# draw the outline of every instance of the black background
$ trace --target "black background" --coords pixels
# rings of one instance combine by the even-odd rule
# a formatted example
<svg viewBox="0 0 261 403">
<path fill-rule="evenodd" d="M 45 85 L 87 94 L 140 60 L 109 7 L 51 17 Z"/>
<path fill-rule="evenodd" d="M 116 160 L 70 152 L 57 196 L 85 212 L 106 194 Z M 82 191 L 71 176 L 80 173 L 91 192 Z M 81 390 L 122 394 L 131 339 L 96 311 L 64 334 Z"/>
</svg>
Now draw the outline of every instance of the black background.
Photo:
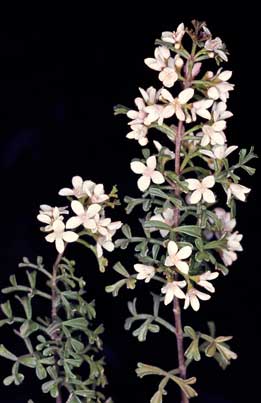
<svg viewBox="0 0 261 403">
<path fill-rule="evenodd" d="M 112 107 L 118 103 L 132 105 L 139 86 L 157 85 L 156 75 L 143 64 L 143 58 L 152 56 L 154 39 L 164 30 L 173 30 L 183 20 L 186 24 L 193 18 L 207 21 L 212 32 L 224 39 L 231 53 L 227 67 L 234 70 L 233 80 L 237 90 L 232 94 L 229 107 L 234 113 L 227 133 L 230 143 L 246 147 L 255 144 L 258 153 L 259 141 L 259 116 L 260 66 L 259 57 L 260 41 L 258 12 L 251 2 L 229 9 L 229 2 L 199 3 L 166 1 L 156 4 L 149 2 L 110 4 L 92 4 L 85 2 L 66 8 L 56 2 L 56 7 L 45 5 L 19 7 L 14 2 L 10 10 L 2 10 L 0 20 L 0 91 L 1 249 L 0 254 L 1 286 L 6 284 L 9 275 L 17 269 L 17 264 L 23 255 L 33 258 L 39 254 L 44 255 L 49 263 L 55 258 L 54 248 L 45 245 L 36 217 L 39 203 L 64 204 L 57 195 L 58 190 L 69 183 L 72 176 L 77 174 L 98 182 L 102 181 L 108 190 L 115 182 L 119 187 L 121 196 L 126 194 L 137 195 L 136 178 L 129 171 L 129 159 L 139 155 L 139 148 L 136 143 L 125 139 L 127 128 L 125 119 L 113 116 Z M 218 281 L 217 292 L 210 302 L 203 304 L 199 314 L 186 313 L 184 323 L 193 323 L 197 328 L 204 327 L 207 320 L 215 320 L 220 334 L 234 334 L 233 348 L 239 353 L 239 359 L 225 372 L 206 359 L 191 367 L 190 374 L 198 377 L 199 398 L 194 402 L 258 402 L 258 370 L 256 366 L 259 350 L 258 323 L 260 315 L 259 228 L 260 211 L 258 201 L 259 171 L 255 177 L 244 176 L 243 183 L 253 188 L 247 205 L 241 203 L 238 210 L 238 228 L 244 235 L 244 251 L 232 268 L 229 276 Z M 81 268 L 88 282 L 90 299 L 96 296 L 98 315 L 106 328 L 104 339 L 107 358 L 110 389 L 116 403 L 148 402 L 157 385 L 151 385 L 152 379 L 138 380 L 134 373 L 136 362 L 142 361 L 168 368 L 175 367 L 175 341 L 163 332 L 159 335 L 151 335 L 147 343 L 142 344 L 122 329 L 126 314 L 126 291 L 117 300 L 104 293 L 104 287 L 115 279 L 110 270 L 104 275 L 100 274 L 87 252 L 77 249 Z M 40 384 L 29 374 L 23 386 L 15 388 L 0 387 L 0 402 L 26 402 L 32 396 L 37 403 L 51 400 L 37 391 Z M 138 292 L 143 303 L 147 306 L 146 288 L 139 288 Z M 8 362 L 1 360 L 1 372 L 6 373 Z M 7 335 L 5 329 L 1 329 L 1 343 Z M 135 293 L 128 292 L 128 299 L 133 298 Z M 165 402 L 175 402 L 169 395 Z"/>
</svg>

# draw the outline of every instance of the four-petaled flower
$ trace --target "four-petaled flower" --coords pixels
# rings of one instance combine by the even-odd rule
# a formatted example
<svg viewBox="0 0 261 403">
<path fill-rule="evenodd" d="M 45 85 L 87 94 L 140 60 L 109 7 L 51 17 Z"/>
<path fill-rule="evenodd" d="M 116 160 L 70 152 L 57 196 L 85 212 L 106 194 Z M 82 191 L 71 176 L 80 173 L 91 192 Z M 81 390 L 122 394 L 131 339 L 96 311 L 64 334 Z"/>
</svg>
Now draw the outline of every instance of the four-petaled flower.
<svg viewBox="0 0 261 403">
<path fill-rule="evenodd" d="M 211 114 L 208 109 L 213 105 L 213 100 L 211 99 L 203 99 L 193 103 L 191 111 L 192 119 L 194 121 L 196 121 L 197 117 L 196 115 L 197 115 L 205 119 L 210 120 L 211 118 Z"/>
<path fill-rule="evenodd" d="M 232 195 L 237 199 L 241 201 L 245 201 L 246 200 L 246 196 L 251 190 L 251 189 L 239 184 L 234 183 L 230 183 L 230 184 L 226 192 L 227 192 L 227 202 L 229 202 L 231 198 Z"/>
<path fill-rule="evenodd" d="M 202 300 L 208 300 L 211 298 L 210 295 L 209 295 L 198 290 L 194 288 L 193 288 L 188 289 L 185 299 L 184 308 L 185 309 L 187 309 L 190 304 L 194 311 L 198 311 L 200 307 L 200 304 L 199 299 Z"/>
<path fill-rule="evenodd" d="M 210 176 L 207 176 L 201 181 L 197 179 L 185 179 L 188 184 L 188 186 L 189 190 L 193 191 L 193 192 L 190 197 L 190 203 L 193 204 L 197 204 L 202 198 L 204 202 L 210 203 L 214 203 L 215 201 L 215 197 L 214 193 L 209 189 L 213 187 L 215 183 L 215 179 L 213 175 L 208 175 Z"/>
<path fill-rule="evenodd" d="M 218 37 L 214 38 L 216 39 L 208 39 L 205 43 L 205 49 L 209 52 L 209 56 L 212 57 L 216 54 L 223 60 L 226 61 L 228 61 L 227 54 L 226 56 L 225 49 L 224 44 L 223 44 L 221 39 Z"/>
<path fill-rule="evenodd" d="M 42 232 L 50 232 L 52 229 L 52 225 L 54 221 L 59 220 L 63 221 L 64 219 L 63 215 L 69 213 L 69 212 L 66 207 L 52 207 L 44 204 L 40 206 L 40 210 L 38 215 L 37 216 L 38 220 L 46 225 L 45 227 L 41 227 Z"/>
<path fill-rule="evenodd" d="M 109 197 L 106 193 L 105 195 L 105 193 L 103 184 L 97 184 L 92 181 L 88 180 L 87 179 L 84 183 L 83 188 L 84 192 L 87 194 L 90 199 L 91 202 L 94 203 L 102 203 L 110 198 Z"/>
<path fill-rule="evenodd" d="M 113 242 L 112 243 L 112 238 L 115 234 L 118 229 L 122 227 L 122 222 L 118 221 L 114 221 L 116 222 L 111 222 L 107 227 L 107 234 L 106 236 L 102 236 L 102 235 L 98 237 L 96 245 L 97 257 L 100 258 L 103 256 L 103 249 L 110 252 L 114 250 L 115 246 Z"/>
<path fill-rule="evenodd" d="M 185 33 L 185 30 L 184 23 L 180 23 L 182 24 L 179 24 L 176 31 L 166 31 L 162 32 L 162 37 L 161 37 L 163 41 L 174 44 L 176 49 L 178 49 L 180 48 L 182 39 Z"/>
<path fill-rule="evenodd" d="M 152 266 L 141 264 L 135 264 L 134 267 L 135 271 L 137 271 L 138 272 L 137 277 L 138 280 L 145 280 L 146 283 L 148 283 L 152 278 L 155 274 L 155 268 Z"/>
<path fill-rule="evenodd" d="M 185 280 L 182 281 L 177 281 L 169 282 L 168 281 L 166 285 L 162 287 L 161 292 L 166 295 L 165 296 L 164 300 L 164 304 L 167 305 L 173 301 L 174 297 L 180 298 L 181 299 L 185 299 L 186 296 L 185 295 L 181 288 L 184 288 L 186 285 L 187 284 Z"/>
<path fill-rule="evenodd" d="M 66 228 L 71 229 L 77 228 L 78 226 L 82 225 L 87 229 L 95 229 L 96 227 L 96 222 L 94 218 L 97 213 L 101 210 L 101 206 L 98 204 L 93 204 L 89 205 L 85 210 L 84 206 L 78 201 L 74 200 L 71 203 L 71 207 L 76 216 L 70 217 L 66 224 Z"/>
<path fill-rule="evenodd" d="M 200 153 L 214 159 L 222 160 L 227 157 L 227 156 L 238 148 L 238 146 L 231 146 L 227 147 L 226 145 L 217 145 L 212 148 L 212 152 L 211 150 L 206 150 L 204 149 L 200 150 Z"/>
<path fill-rule="evenodd" d="M 186 105 L 188 101 L 192 98 L 194 94 L 194 90 L 192 88 L 188 88 L 183 90 L 179 93 L 178 97 L 174 98 L 171 93 L 167 90 L 166 89 L 162 89 L 161 94 L 161 98 L 169 102 L 169 104 L 165 107 L 164 111 L 165 117 L 170 117 L 174 115 L 175 114 L 178 120 L 183 121 L 185 121 L 186 116 L 184 112 L 184 105 Z"/>
<path fill-rule="evenodd" d="M 170 267 L 175 266 L 181 273 L 188 274 L 189 270 L 189 266 L 188 263 L 183 261 L 183 260 L 189 258 L 192 253 L 192 248 L 189 246 L 185 246 L 178 250 L 178 245 L 173 241 L 169 241 L 167 248 L 168 252 L 168 255 L 165 260 L 165 266 Z"/>
<path fill-rule="evenodd" d="M 174 209 L 172 208 L 167 208 L 161 213 L 163 214 L 157 214 L 151 217 L 150 220 L 163 222 L 171 227 L 174 225 Z M 164 237 L 168 235 L 169 231 L 167 230 L 160 230 L 160 234 Z M 155 229 L 156 231 L 156 228 Z"/>
<path fill-rule="evenodd" d="M 57 250 L 60 254 L 64 252 L 65 246 L 65 242 L 69 243 L 74 242 L 78 239 L 78 234 L 72 231 L 65 231 L 65 224 L 60 220 L 58 219 L 53 222 L 52 227 L 52 231 L 54 231 L 50 233 L 45 237 L 46 241 L 51 243 L 55 242 L 55 245 Z"/>
<path fill-rule="evenodd" d="M 62 196 L 74 196 L 79 199 L 86 196 L 86 194 L 83 188 L 84 183 L 83 179 L 79 176 L 74 176 L 72 179 L 72 183 L 73 187 L 72 189 L 68 188 L 63 188 L 59 191 L 59 195 Z"/>
<path fill-rule="evenodd" d="M 208 97 L 214 100 L 218 100 L 220 98 L 224 103 L 229 97 L 229 92 L 233 90 L 235 85 L 227 82 L 231 77 L 233 72 L 229 71 L 229 70 L 221 72 L 221 70 L 219 70 L 217 74 L 212 79 L 213 85 L 208 89 L 207 93 Z"/>
<path fill-rule="evenodd" d="M 221 120 L 216 122 L 211 125 L 203 125 L 202 129 L 203 135 L 201 141 L 201 146 L 205 147 L 206 146 L 210 143 L 212 145 L 222 145 L 226 142 L 226 138 L 224 132 L 222 131 L 226 128 L 226 124 L 225 120 Z"/>
<path fill-rule="evenodd" d="M 143 191 L 147 190 L 150 185 L 151 181 L 156 184 L 160 184 L 164 183 L 165 180 L 163 176 L 159 171 L 155 170 L 156 168 L 157 163 L 156 158 L 155 156 L 150 156 L 146 161 L 146 165 L 143 163 L 139 161 L 135 161 L 131 162 L 131 169 L 134 173 L 138 174 L 142 174 L 137 183 L 138 184 L 138 188 L 143 192 Z"/>
<path fill-rule="evenodd" d="M 175 64 L 175 59 L 170 56 L 170 52 L 168 48 L 164 46 L 156 47 L 154 54 L 155 58 L 146 58 L 144 61 L 147 66 L 154 70 L 159 71 L 159 80 L 162 82 L 164 86 L 168 87 L 172 87 L 177 80 L 178 79 L 178 75 L 176 71 Z"/>
<path fill-rule="evenodd" d="M 199 277 L 199 281 L 196 283 L 200 286 L 204 288 L 208 291 L 212 293 L 216 292 L 214 287 L 210 281 L 216 279 L 219 275 L 219 273 L 217 272 L 206 271 L 206 272 L 202 274 Z"/>
</svg>

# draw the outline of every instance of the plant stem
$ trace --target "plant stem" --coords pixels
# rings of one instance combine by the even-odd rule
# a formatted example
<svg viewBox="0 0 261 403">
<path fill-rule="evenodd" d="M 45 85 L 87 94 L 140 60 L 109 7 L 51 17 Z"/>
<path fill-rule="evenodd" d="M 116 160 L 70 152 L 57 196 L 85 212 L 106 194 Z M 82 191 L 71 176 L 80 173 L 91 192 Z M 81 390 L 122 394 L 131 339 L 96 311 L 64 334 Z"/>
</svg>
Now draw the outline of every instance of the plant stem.
<svg viewBox="0 0 261 403">
<path fill-rule="evenodd" d="M 51 314 L 52 322 L 56 322 L 57 320 L 57 270 L 63 256 L 64 251 L 63 253 L 59 253 L 57 257 L 53 266 L 51 284 L 52 297 L 51 300 Z M 59 387 L 58 389 L 58 395 L 56 398 L 56 403 L 62 403 L 62 397 L 61 392 Z M 52 338 L 54 341 L 58 341 L 60 336 L 59 334 L 59 330 L 53 333 Z M 57 356 L 56 358 L 56 363 L 57 373 L 58 371 Z"/>
<path fill-rule="evenodd" d="M 182 326 L 181 313 L 179 299 L 176 297 L 174 297 L 173 306 L 173 311 L 174 315 L 176 332 L 177 348 L 178 356 L 179 370 L 180 376 L 184 379 L 186 379 L 186 368 L 184 355 L 183 336 L 183 330 Z M 175 173 L 180 176 L 180 160 L 181 140 L 184 133 L 184 126 L 182 122 L 183 121 L 179 121 L 177 133 L 175 139 Z M 179 208 L 175 207 L 174 210 L 174 227 L 179 226 L 180 212 Z M 188 399 L 183 391 L 181 391 L 181 403 L 188 403 Z M 179 197 L 180 193 L 180 189 L 177 185 L 175 188 L 175 196 Z M 178 278 L 178 273 L 174 273 L 174 279 L 177 280 Z"/>
</svg>

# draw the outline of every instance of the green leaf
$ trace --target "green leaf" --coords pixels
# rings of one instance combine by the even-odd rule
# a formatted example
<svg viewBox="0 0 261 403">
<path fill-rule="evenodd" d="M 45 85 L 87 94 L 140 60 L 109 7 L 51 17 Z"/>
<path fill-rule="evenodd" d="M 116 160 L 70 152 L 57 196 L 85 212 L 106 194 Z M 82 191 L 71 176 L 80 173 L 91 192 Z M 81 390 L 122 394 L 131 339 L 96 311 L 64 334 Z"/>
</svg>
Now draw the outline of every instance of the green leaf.
<svg viewBox="0 0 261 403">
<path fill-rule="evenodd" d="M 108 293 L 112 293 L 114 297 L 118 296 L 119 291 L 125 284 L 126 286 L 126 279 L 122 279 L 111 285 L 107 286 L 106 285 L 105 291 Z"/>
<path fill-rule="evenodd" d="M 19 363 L 27 367 L 32 368 L 36 368 L 36 366 L 37 362 L 35 357 L 34 356 L 26 355 L 28 356 L 23 356 L 19 357 L 18 362 L 19 360 Z"/>
<path fill-rule="evenodd" d="M 15 275 L 10 275 L 9 280 L 12 286 L 15 287 L 17 286 L 17 282 L 16 277 Z"/>
<path fill-rule="evenodd" d="M 83 343 L 74 338 L 71 338 L 70 342 L 72 346 L 72 347 L 76 353 L 79 353 L 83 351 L 85 347 Z"/>
<path fill-rule="evenodd" d="M 9 350 L 8 351 L 2 343 L 0 346 L 0 356 L 1 356 L 12 361 L 17 361 L 18 358 L 12 353 Z"/>
<path fill-rule="evenodd" d="M 6 303 L 1 304 L 1 308 L 3 312 L 7 317 L 7 318 L 11 319 L 13 315 L 11 305 L 9 300 L 5 302 Z"/>
<path fill-rule="evenodd" d="M 48 393 L 52 390 L 53 390 L 54 387 L 57 387 L 57 381 L 55 380 L 51 380 L 47 382 L 43 383 L 41 388 L 43 392 L 44 393 Z M 53 396 L 51 397 L 55 397 L 57 396 Z"/>
<path fill-rule="evenodd" d="M 23 338 L 26 338 L 39 329 L 39 325 L 35 322 L 31 320 L 25 320 L 23 324 L 21 325 L 20 329 L 20 333 Z"/>
<path fill-rule="evenodd" d="M 165 372 L 161 369 L 157 367 L 142 363 L 139 362 L 137 365 L 136 373 L 139 378 L 143 378 L 144 376 L 153 375 L 159 375 L 164 376 L 165 374 Z"/>
<path fill-rule="evenodd" d="M 126 238 L 130 239 L 132 236 L 131 230 L 129 225 L 128 224 L 124 224 L 121 229 L 123 234 L 127 237 Z"/>
<path fill-rule="evenodd" d="M 39 362 L 37 362 L 36 369 L 36 375 L 39 380 L 42 380 L 46 378 L 47 377 L 47 373 L 43 365 Z"/>
<path fill-rule="evenodd" d="M 63 326 L 64 326 L 81 330 L 86 330 L 88 325 L 88 323 L 86 319 L 82 317 L 80 317 L 78 318 L 72 319 L 62 322 Z"/>
<path fill-rule="evenodd" d="M 113 107 L 114 113 L 114 115 L 124 114 L 128 114 L 127 113 L 129 110 L 130 109 L 125 106 L 120 104 L 118 104 Z"/>
<path fill-rule="evenodd" d="M 128 272 L 121 263 L 122 262 L 117 262 L 113 267 L 114 270 L 123 276 L 127 278 L 129 278 L 129 276 L 130 276 Z"/>
<path fill-rule="evenodd" d="M 148 221 L 145 221 L 144 226 L 145 229 L 149 229 L 154 228 L 162 230 L 166 230 L 170 231 L 174 229 L 170 227 L 170 226 L 160 221 L 152 220 Z"/>
<path fill-rule="evenodd" d="M 256 170 L 255 168 L 245 165 L 243 165 L 240 167 L 244 170 L 251 176 L 255 174 Z"/>
<path fill-rule="evenodd" d="M 170 377 L 180 388 L 185 394 L 187 398 L 197 397 L 197 393 L 190 385 L 195 383 L 197 378 L 193 377 L 186 379 L 185 380 L 181 378 L 174 375 L 170 375 Z"/>
<path fill-rule="evenodd" d="M 33 289 L 35 289 L 36 285 L 36 281 L 37 273 L 36 271 L 31 271 L 33 272 L 26 271 L 26 272 L 30 286 Z"/>
<path fill-rule="evenodd" d="M 172 192 L 171 190 L 172 194 L 168 194 L 164 192 L 160 189 L 156 187 L 150 187 L 149 189 L 149 193 L 153 196 L 155 196 L 163 199 L 168 200 L 173 203 L 176 207 L 181 208 L 182 206 L 182 202 L 177 197 L 173 196 L 173 189 Z"/>
<path fill-rule="evenodd" d="M 134 331 L 132 332 L 133 336 L 137 337 L 140 342 L 144 342 L 146 340 L 147 334 L 149 330 L 149 327 L 151 323 L 151 319 L 147 319 L 143 324 Z"/>
<path fill-rule="evenodd" d="M 201 229 L 199 226 L 193 225 L 183 225 L 178 227 L 172 228 L 172 231 L 175 232 L 181 233 L 194 237 L 201 237 Z"/>
</svg>

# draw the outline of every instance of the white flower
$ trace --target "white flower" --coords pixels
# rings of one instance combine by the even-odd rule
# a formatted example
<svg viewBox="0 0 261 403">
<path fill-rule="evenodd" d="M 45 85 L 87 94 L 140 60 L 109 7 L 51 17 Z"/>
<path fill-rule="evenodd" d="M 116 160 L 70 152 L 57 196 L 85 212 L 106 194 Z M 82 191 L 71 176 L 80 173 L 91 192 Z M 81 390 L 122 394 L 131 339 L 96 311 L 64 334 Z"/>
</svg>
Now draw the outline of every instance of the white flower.
<svg viewBox="0 0 261 403">
<path fill-rule="evenodd" d="M 186 281 L 184 280 L 182 281 L 177 281 L 169 282 L 164 286 L 162 287 L 161 292 L 166 295 L 165 296 L 164 300 L 164 304 L 167 305 L 173 301 L 174 297 L 181 298 L 179 299 L 183 299 L 186 297 L 185 296 L 184 292 L 180 289 L 186 286 Z"/>
<path fill-rule="evenodd" d="M 209 157 L 213 159 L 216 159 L 221 160 L 227 157 L 227 156 L 238 148 L 238 146 L 231 146 L 227 147 L 226 145 L 217 145 L 212 148 L 212 151 L 208 150 L 200 150 L 200 153 Z"/>
<path fill-rule="evenodd" d="M 164 86 L 168 88 L 173 87 L 174 83 L 177 81 L 178 77 L 175 66 L 175 62 L 174 59 L 170 58 L 168 64 L 168 66 L 163 69 L 159 74 L 159 79 L 163 84 Z"/>
<path fill-rule="evenodd" d="M 208 300 L 211 298 L 210 295 L 209 295 L 198 290 L 194 288 L 190 288 L 187 293 L 186 296 L 185 300 L 184 309 L 187 309 L 190 304 L 194 311 L 198 311 L 200 307 L 200 304 L 199 299 L 204 300 Z"/>
<path fill-rule="evenodd" d="M 233 113 L 229 111 L 225 110 L 227 109 L 227 105 L 225 102 L 221 101 L 222 102 L 214 102 L 213 105 L 212 110 L 213 118 L 215 122 L 219 120 L 224 120 L 229 118 L 233 116 Z"/>
<path fill-rule="evenodd" d="M 203 135 L 201 142 L 201 146 L 205 147 L 207 145 L 210 143 L 212 145 L 222 145 L 226 142 L 226 138 L 224 133 L 223 132 L 226 126 L 226 124 L 225 120 L 221 120 L 216 122 L 211 125 L 203 125 L 202 129 Z"/>
<path fill-rule="evenodd" d="M 156 158 L 155 156 L 150 156 L 146 161 L 146 165 L 143 163 L 139 161 L 135 161 L 131 162 L 131 169 L 134 173 L 138 174 L 142 174 L 137 183 L 140 190 L 143 191 L 147 190 L 150 185 L 151 181 L 156 184 L 160 184 L 164 183 L 165 180 L 163 176 L 160 172 L 155 170 L 156 168 L 157 163 Z"/>
<path fill-rule="evenodd" d="M 96 248 L 97 252 L 97 257 L 100 258 L 103 256 L 103 249 L 104 249 L 110 252 L 114 250 L 115 247 L 113 241 L 112 243 L 112 238 L 115 234 L 118 229 L 122 227 L 122 222 L 118 221 L 114 221 L 116 222 L 110 222 L 106 228 L 107 232 L 106 236 L 99 236 L 97 240 Z"/>
<path fill-rule="evenodd" d="M 164 223 L 172 227 L 174 224 L 174 209 L 168 208 L 166 208 L 163 212 L 161 216 L 161 214 L 157 214 L 151 217 L 150 220 L 163 222 Z M 170 232 L 167 230 L 160 230 L 160 233 L 162 237 L 164 237 Z"/>
<path fill-rule="evenodd" d="M 59 191 L 59 195 L 64 196 L 74 196 L 79 199 L 87 195 L 84 193 L 83 186 L 84 182 L 82 178 L 79 176 L 74 176 L 72 179 L 72 183 L 73 187 L 72 189 L 68 188 L 63 188 Z"/>
<path fill-rule="evenodd" d="M 177 28 L 177 30 L 172 32 L 168 31 L 162 32 L 162 40 L 169 43 L 175 44 L 175 48 L 178 49 L 180 48 L 182 39 L 185 33 L 185 30 L 184 23 L 181 23 Z"/>
<path fill-rule="evenodd" d="M 222 102 L 226 102 L 226 101 L 229 97 L 229 91 L 232 91 L 234 88 L 234 84 L 228 83 L 227 81 L 231 78 L 232 74 L 232 71 L 226 70 L 228 71 L 223 71 L 219 70 L 216 76 L 212 78 L 213 84 L 214 85 L 210 87 L 207 92 L 209 98 L 216 100 L 220 98 Z"/>
<path fill-rule="evenodd" d="M 160 151 L 163 150 L 163 154 L 168 156 L 172 158 L 173 160 L 175 157 L 175 153 L 168 148 L 164 146 L 161 145 L 158 141 L 154 140 L 153 139 L 153 143 L 158 151 L 158 152 L 162 152 Z"/>
<path fill-rule="evenodd" d="M 212 105 L 213 104 L 213 100 L 209 99 L 202 99 L 202 100 L 194 102 L 192 106 L 191 112 L 193 121 L 196 121 L 196 115 L 197 115 L 208 120 L 212 119 L 211 118 L 211 115 L 209 111 L 208 110 Z"/>
<path fill-rule="evenodd" d="M 126 137 L 129 139 L 134 139 L 138 141 L 138 142 L 141 146 L 145 146 L 148 142 L 147 134 L 148 132 L 148 127 L 144 125 L 140 124 L 133 124 L 135 125 L 131 125 L 131 127 L 132 131 L 127 134 Z"/>
<path fill-rule="evenodd" d="M 179 93 L 178 97 L 174 98 L 173 97 L 169 91 L 165 89 L 162 89 L 161 94 L 161 98 L 162 98 L 170 103 L 165 107 L 164 114 L 165 112 L 165 117 L 170 117 L 174 115 L 175 114 L 180 121 L 185 121 L 185 114 L 183 110 L 184 105 L 193 97 L 194 93 L 194 89 L 190 88 L 186 88 L 188 89 L 183 90 Z"/>
<path fill-rule="evenodd" d="M 101 210 L 101 206 L 98 204 L 92 204 L 85 209 L 84 208 L 82 204 L 78 201 L 75 200 L 71 202 L 71 207 L 76 216 L 70 217 L 66 224 L 66 228 L 71 229 L 77 228 L 78 226 L 82 225 L 87 229 L 95 229 L 96 227 L 96 223 L 94 218 L 97 213 Z"/>
<path fill-rule="evenodd" d="M 205 43 L 205 49 L 210 52 L 210 57 L 212 56 L 212 52 L 217 54 L 222 60 L 227 61 L 228 61 L 227 55 L 226 54 L 224 50 L 224 45 L 219 37 L 214 38 L 216 39 L 208 39 Z"/>
<path fill-rule="evenodd" d="M 188 184 L 188 186 L 189 190 L 193 191 L 190 198 L 190 203 L 192 204 L 196 204 L 203 198 L 204 201 L 208 203 L 214 203 L 215 201 L 215 197 L 214 193 L 209 189 L 214 186 L 215 182 L 215 180 L 214 176 L 210 175 L 206 177 L 201 181 L 197 179 L 185 179 Z"/>
<path fill-rule="evenodd" d="M 178 250 L 178 248 L 177 244 L 173 241 L 169 241 L 167 248 L 168 252 L 168 256 L 166 258 L 165 262 L 165 266 L 171 267 L 174 266 L 181 272 L 185 274 L 189 273 L 189 267 L 188 263 L 183 261 L 183 260 L 188 258 L 192 253 L 192 248 L 189 246 L 185 246 Z"/>
<path fill-rule="evenodd" d="M 110 198 L 109 197 L 106 193 L 105 195 L 105 193 L 103 184 L 97 184 L 89 180 L 87 180 L 84 182 L 83 189 L 86 194 L 87 194 L 90 199 L 92 203 L 102 203 Z"/>
<path fill-rule="evenodd" d="M 215 292 L 215 288 L 214 287 L 209 281 L 209 280 L 213 280 L 217 278 L 220 275 L 218 274 L 220 273 L 216 272 L 207 271 L 199 276 L 199 281 L 196 283 L 200 286 L 204 288 L 208 291 L 212 293 Z"/>
<path fill-rule="evenodd" d="M 146 119 L 147 123 L 150 124 L 157 121 L 158 121 L 159 126 L 160 124 L 161 126 L 165 118 L 168 118 L 173 115 L 171 115 L 169 110 L 168 109 L 168 105 L 154 104 L 156 105 L 151 105 L 146 107 L 146 111 L 148 114 L 147 118 Z"/>
<path fill-rule="evenodd" d="M 57 250 L 60 254 L 63 253 L 65 246 L 64 242 L 68 242 L 69 243 L 74 242 L 78 239 L 78 235 L 74 232 L 70 231 L 65 231 L 65 225 L 62 221 L 58 219 L 58 220 L 54 221 L 52 225 L 52 232 L 45 237 L 46 240 L 51 243 L 54 242 Z"/>
<path fill-rule="evenodd" d="M 230 212 L 226 212 L 223 208 L 218 208 L 220 207 L 216 208 L 215 207 L 214 211 L 219 220 L 222 222 L 222 232 L 231 232 L 234 228 L 236 225 L 236 220 L 235 218 L 231 218 L 231 216 Z"/>
<path fill-rule="evenodd" d="M 139 87 L 139 90 L 142 96 L 144 101 L 145 101 L 146 105 L 152 105 L 156 103 L 159 97 L 160 91 L 161 90 L 157 91 L 156 90 L 154 87 L 151 86 L 145 90 L 143 88 Z"/>
<path fill-rule="evenodd" d="M 227 192 L 227 204 L 230 200 L 232 195 L 236 198 L 241 201 L 245 201 L 246 199 L 246 194 L 248 194 L 251 190 L 251 189 L 239 184 L 234 183 L 230 183 L 230 184 L 226 192 Z"/>
<path fill-rule="evenodd" d="M 139 124 L 143 124 L 145 119 L 147 115 L 146 110 L 145 112 L 146 105 L 144 101 L 141 97 L 136 97 L 138 98 L 135 98 L 134 102 L 137 107 L 138 110 L 129 110 L 127 113 L 127 117 L 131 119 L 132 119 L 130 123 L 129 121 L 129 125 Z"/>
<path fill-rule="evenodd" d="M 61 208 L 56 207 L 52 207 L 44 204 L 40 206 L 40 210 L 38 216 L 37 214 L 37 219 L 41 222 L 48 225 L 45 225 L 47 226 L 41 228 L 42 231 L 47 232 L 51 231 L 52 229 L 52 225 L 54 221 L 59 220 L 63 221 L 64 217 L 63 216 L 64 214 L 68 214 L 69 212 L 66 207 L 59 207 Z"/>
<path fill-rule="evenodd" d="M 229 266 L 233 264 L 233 262 L 237 260 L 237 255 L 234 251 L 226 250 L 228 249 L 223 249 L 220 254 L 221 257 L 225 266 Z"/>
<path fill-rule="evenodd" d="M 167 62 L 170 57 L 170 52 L 168 48 L 164 46 L 158 46 L 160 47 L 156 47 L 154 53 L 155 58 L 146 58 L 144 61 L 146 65 L 150 68 L 154 70 L 159 71 L 163 70 L 167 65 Z"/>
<path fill-rule="evenodd" d="M 231 234 L 227 237 L 227 246 L 228 250 L 233 251 L 243 251 L 242 245 L 240 243 L 243 237 L 243 235 L 238 233 L 238 231 L 235 232 Z"/>
<path fill-rule="evenodd" d="M 145 280 L 146 283 L 148 283 L 152 278 L 155 274 L 155 268 L 152 266 L 141 264 L 135 264 L 134 267 L 135 271 L 137 271 L 138 272 L 137 277 L 138 280 Z"/>
</svg>

